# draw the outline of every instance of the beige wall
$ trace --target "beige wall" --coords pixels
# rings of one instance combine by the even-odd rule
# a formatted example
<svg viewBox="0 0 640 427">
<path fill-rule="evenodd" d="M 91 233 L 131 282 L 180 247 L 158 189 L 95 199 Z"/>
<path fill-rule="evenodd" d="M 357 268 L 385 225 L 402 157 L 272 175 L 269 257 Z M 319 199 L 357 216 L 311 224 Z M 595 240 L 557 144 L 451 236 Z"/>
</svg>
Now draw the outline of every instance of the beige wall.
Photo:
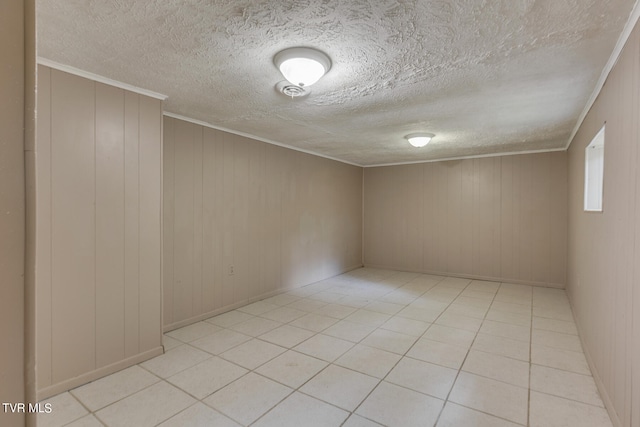
<svg viewBox="0 0 640 427">
<path fill-rule="evenodd" d="M 640 142 L 640 29 L 637 25 L 597 99 L 569 148 L 569 225 L 568 291 L 585 349 L 605 401 L 616 425 L 640 427 Z M 584 174 L 584 149 L 606 121 L 603 213 L 584 213 L 583 208 Z"/>
<path fill-rule="evenodd" d="M 24 375 L 24 295 L 23 288 L 25 224 L 24 170 L 24 105 L 23 101 L 25 85 L 24 1 L 5 1 L 0 3 L 0 50 L 2 57 L 0 64 L 0 242 L 0 325 L 2 325 L 2 343 L 0 347 L 0 402 L 25 402 Z M 0 425 L 9 427 L 24 425 L 24 414 L 6 414 L 0 407 Z"/>
<path fill-rule="evenodd" d="M 38 72 L 38 115 L 34 170 L 35 178 L 35 272 L 36 360 L 38 397 L 42 398 L 64 390 L 161 352 L 161 228 L 161 101 L 39 65 Z"/>
<path fill-rule="evenodd" d="M 567 224 L 566 199 L 567 185 L 565 152 L 557 152 L 426 163 L 411 165 L 365 168 L 364 177 L 364 265 L 396 269 L 562 287 L 565 283 L 566 269 L 566 232 Z"/>
<path fill-rule="evenodd" d="M 332 276 L 361 265 L 362 169 L 171 118 L 164 117 L 164 322 L 167 330 L 247 302 L 276 291 L 300 286 Z"/>
</svg>

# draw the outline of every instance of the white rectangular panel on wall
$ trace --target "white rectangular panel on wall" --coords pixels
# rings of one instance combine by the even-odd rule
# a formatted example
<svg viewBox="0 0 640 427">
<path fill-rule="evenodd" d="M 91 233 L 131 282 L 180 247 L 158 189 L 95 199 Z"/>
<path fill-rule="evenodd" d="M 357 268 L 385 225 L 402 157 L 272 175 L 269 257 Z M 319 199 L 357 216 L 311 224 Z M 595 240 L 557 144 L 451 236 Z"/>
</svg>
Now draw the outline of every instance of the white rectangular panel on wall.
<svg viewBox="0 0 640 427">
<path fill-rule="evenodd" d="M 35 172 L 36 306 L 36 378 L 38 397 L 42 398 L 73 387 L 161 352 L 160 270 L 161 160 L 161 101 L 43 66 L 38 66 L 38 111 Z"/>
</svg>

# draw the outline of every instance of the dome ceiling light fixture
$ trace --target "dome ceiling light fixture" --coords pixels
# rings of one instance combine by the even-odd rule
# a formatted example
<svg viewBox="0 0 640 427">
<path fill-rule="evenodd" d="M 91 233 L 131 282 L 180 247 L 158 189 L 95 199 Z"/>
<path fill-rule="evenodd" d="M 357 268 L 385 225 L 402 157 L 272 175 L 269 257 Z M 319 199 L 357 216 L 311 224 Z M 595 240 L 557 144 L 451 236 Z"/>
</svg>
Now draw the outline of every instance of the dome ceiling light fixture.
<svg viewBox="0 0 640 427">
<path fill-rule="evenodd" d="M 303 96 L 309 93 L 308 87 L 314 84 L 325 74 L 331 69 L 331 61 L 327 55 L 320 51 L 312 48 L 304 47 L 293 47 L 281 51 L 274 56 L 274 63 L 288 82 L 281 82 L 276 86 L 279 91 L 289 96 Z"/>
<path fill-rule="evenodd" d="M 426 146 L 435 135 L 431 133 L 413 133 L 405 136 L 405 137 L 412 146 L 418 148 Z"/>
</svg>

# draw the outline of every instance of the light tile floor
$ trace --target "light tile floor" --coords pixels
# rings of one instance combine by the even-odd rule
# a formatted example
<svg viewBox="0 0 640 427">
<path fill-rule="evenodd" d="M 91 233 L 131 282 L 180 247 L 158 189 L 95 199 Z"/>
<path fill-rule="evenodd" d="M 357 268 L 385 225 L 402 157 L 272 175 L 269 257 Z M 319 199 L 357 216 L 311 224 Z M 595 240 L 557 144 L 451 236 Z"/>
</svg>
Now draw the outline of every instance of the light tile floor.
<svg viewBox="0 0 640 427">
<path fill-rule="evenodd" d="M 563 290 L 363 268 L 264 300 L 165 334 L 166 354 L 46 400 L 53 405 L 53 413 L 40 415 L 39 426 L 250 426 L 449 426 L 610 427 L 610 422 L 583 354 L 566 294 Z"/>
</svg>

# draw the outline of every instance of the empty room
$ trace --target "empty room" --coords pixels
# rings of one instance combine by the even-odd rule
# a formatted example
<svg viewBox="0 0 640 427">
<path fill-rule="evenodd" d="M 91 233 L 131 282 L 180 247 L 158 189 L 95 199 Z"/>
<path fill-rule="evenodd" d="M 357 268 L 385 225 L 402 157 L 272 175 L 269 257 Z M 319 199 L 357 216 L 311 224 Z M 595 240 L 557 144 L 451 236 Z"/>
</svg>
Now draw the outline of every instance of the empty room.
<svg viewBox="0 0 640 427">
<path fill-rule="evenodd" d="M 640 4 L 634 0 L 407 0 L 351 1 L 109 0 L 9 0 L 0 5 L 1 90 L 0 163 L 0 317 L 4 330 L 0 356 L 0 426 L 79 427 L 213 426 L 640 427 Z"/>
</svg>

